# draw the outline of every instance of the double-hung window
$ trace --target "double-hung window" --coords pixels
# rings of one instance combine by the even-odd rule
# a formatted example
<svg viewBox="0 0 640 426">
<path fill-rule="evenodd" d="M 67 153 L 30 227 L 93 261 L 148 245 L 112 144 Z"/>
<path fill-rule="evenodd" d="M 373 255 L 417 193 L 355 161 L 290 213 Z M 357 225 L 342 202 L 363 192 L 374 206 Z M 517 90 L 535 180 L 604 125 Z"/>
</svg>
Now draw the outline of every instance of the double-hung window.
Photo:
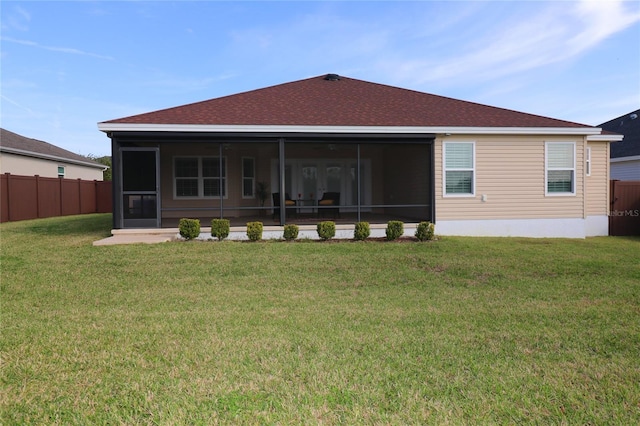
<svg viewBox="0 0 640 426">
<path fill-rule="evenodd" d="M 444 159 L 443 176 L 444 196 L 473 196 L 475 193 L 475 142 L 443 142 Z"/>
<path fill-rule="evenodd" d="M 175 191 L 176 197 L 199 197 L 199 159 L 195 157 L 193 158 L 175 158 L 174 163 L 175 185 Z"/>
<path fill-rule="evenodd" d="M 221 162 L 219 157 L 176 157 L 174 160 L 174 185 L 176 198 L 208 198 L 226 196 L 226 158 L 223 157 Z"/>
<path fill-rule="evenodd" d="M 203 197 L 215 197 L 226 196 L 226 166 L 225 158 L 222 158 L 222 163 L 219 157 L 201 157 L 202 165 L 203 187 Z"/>
<path fill-rule="evenodd" d="M 545 148 L 546 170 L 546 195 L 575 195 L 575 142 L 545 142 Z"/>
<path fill-rule="evenodd" d="M 242 160 L 242 198 L 254 198 L 255 190 L 255 163 L 254 158 L 244 157 Z"/>
</svg>

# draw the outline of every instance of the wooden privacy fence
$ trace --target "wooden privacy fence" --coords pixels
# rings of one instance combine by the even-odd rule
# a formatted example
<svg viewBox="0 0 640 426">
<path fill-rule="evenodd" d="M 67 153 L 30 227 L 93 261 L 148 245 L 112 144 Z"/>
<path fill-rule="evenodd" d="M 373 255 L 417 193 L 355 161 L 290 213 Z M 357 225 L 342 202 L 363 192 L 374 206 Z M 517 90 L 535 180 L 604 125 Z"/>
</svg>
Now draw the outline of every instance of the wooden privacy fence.
<svg viewBox="0 0 640 426">
<path fill-rule="evenodd" d="M 16 221 L 49 217 L 93 213 L 112 213 L 112 182 L 106 181 L 93 181 L 77 179 L 49 178 L 37 176 L 23 176 L 6 173 L 0 176 L 0 222 Z"/>
<path fill-rule="evenodd" d="M 630 235 L 640 236 L 640 181 L 628 181 L 612 180 L 610 183 L 611 206 L 609 218 L 609 234 L 616 236 L 632 236 Z"/>
</svg>

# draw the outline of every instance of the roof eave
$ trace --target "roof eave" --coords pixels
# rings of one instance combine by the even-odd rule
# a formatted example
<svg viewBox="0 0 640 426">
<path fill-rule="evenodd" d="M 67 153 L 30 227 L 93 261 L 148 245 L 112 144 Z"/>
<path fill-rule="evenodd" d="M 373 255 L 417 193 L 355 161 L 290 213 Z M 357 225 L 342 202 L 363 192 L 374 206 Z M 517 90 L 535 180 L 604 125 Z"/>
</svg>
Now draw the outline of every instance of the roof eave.
<svg viewBox="0 0 640 426">
<path fill-rule="evenodd" d="M 98 130 L 105 132 L 171 132 L 226 133 L 304 133 L 375 134 L 448 134 L 452 135 L 473 134 L 536 135 L 566 135 L 601 136 L 601 129 L 592 127 L 461 127 L 439 126 L 319 126 L 297 125 L 232 125 L 168 124 L 120 123 L 104 122 L 98 124 Z M 601 139 L 593 140 L 618 140 L 616 135 L 609 135 Z"/>
<path fill-rule="evenodd" d="M 64 163 L 78 165 L 100 169 L 104 171 L 108 169 L 108 166 L 97 163 L 85 162 L 78 160 L 66 158 L 63 157 L 39 153 L 7 147 L 0 147 L 0 151 L 8 153 L 36 158 L 41 159 L 58 161 Z"/>
<path fill-rule="evenodd" d="M 618 134 L 596 134 L 594 135 L 590 135 L 587 137 L 587 141 L 591 141 L 598 142 L 596 141 L 609 142 L 615 142 L 622 141 L 624 137 L 624 135 Z"/>
<path fill-rule="evenodd" d="M 640 155 L 636 155 L 634 156 L 619 157 L 611 158 L 609 161 L 613 163 L 618 162 L 637 161 L 640 160 Z"/>
</svg>

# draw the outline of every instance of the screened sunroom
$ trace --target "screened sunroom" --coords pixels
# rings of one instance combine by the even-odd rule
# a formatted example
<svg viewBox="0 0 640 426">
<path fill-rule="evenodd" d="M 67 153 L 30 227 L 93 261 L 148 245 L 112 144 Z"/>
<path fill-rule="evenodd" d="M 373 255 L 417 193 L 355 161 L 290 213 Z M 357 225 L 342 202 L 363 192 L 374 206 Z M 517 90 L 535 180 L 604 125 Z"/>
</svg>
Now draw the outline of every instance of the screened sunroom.
<svg viewBox="0 0 640 426">
<path fill-rule="evenodd" d="M 114 228 L 176 227 L 180 218 L 199 218 L 204 226 L 214 218 L 227 218 L 236 227 L 258 219 L 266 225 L 305 224 L 331 219 L 338 223 L 354 223 L 360 221 L 383 223 L 392 220 L 415 222 L 434 219 L 433 141 L 431 137 L 336 137 L 320 135 L 316 137 L 216 137 L 209 135 L 182 135 L 178 137 L 155 134 L 111 134 L 114 151 Z"/>
</svg>

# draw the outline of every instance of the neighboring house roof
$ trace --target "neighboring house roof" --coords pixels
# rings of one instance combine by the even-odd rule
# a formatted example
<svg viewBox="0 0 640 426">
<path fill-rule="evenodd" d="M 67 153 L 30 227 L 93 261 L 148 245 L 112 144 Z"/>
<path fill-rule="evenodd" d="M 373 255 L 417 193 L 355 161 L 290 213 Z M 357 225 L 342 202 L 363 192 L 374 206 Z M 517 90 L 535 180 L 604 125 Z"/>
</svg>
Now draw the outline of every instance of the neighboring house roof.
<svg viewBox="0 0 640 426">
<path fill-rule="evenodd" d="M 633 157 L 640 156 L 640 109 L 639 109 L 609 121 L 598 126 L 605 130 L 624 135 L 624 139 L 620 142 L 612 144 L 610 150 L 610 158 Z"/>
<path fill-rule="evenodd" d="M 26 137 L 12 132 L 5 129 L 0 128 L 0 152 L 3 152 L 49 160 L 59 161 L 89 167 L 105 170 L 107 166 L 94 161 L 46 142 Z"/>
<path fill-rule="evenodd" d="M 335 75 L 329 74 L 186 105 L 99 123 L 100 130 L 107 131 L 140 130 L 171 130 L 212 131 L 216 125 L 221 130 L 226 127 L 230 130 L 245 130 L 249 127 L 261 127 L 266 131 L 271 125 L 279 130 L 289 128 L 295 131 L 297 127 L 338 130 L 353 127 L 354 131 L 368 127 L 374 128 L 413 129 L 440 131 L 456 128 L 461 133 L 465 130 L 473 129 L 504 128 L 505 132 L 515 129 L 549 129 L 565 129 L 568 133 L 580 131 L 584 134 L 600 135 L 600 130 L 592 126 L 504 109 Z"/>
</svg>

